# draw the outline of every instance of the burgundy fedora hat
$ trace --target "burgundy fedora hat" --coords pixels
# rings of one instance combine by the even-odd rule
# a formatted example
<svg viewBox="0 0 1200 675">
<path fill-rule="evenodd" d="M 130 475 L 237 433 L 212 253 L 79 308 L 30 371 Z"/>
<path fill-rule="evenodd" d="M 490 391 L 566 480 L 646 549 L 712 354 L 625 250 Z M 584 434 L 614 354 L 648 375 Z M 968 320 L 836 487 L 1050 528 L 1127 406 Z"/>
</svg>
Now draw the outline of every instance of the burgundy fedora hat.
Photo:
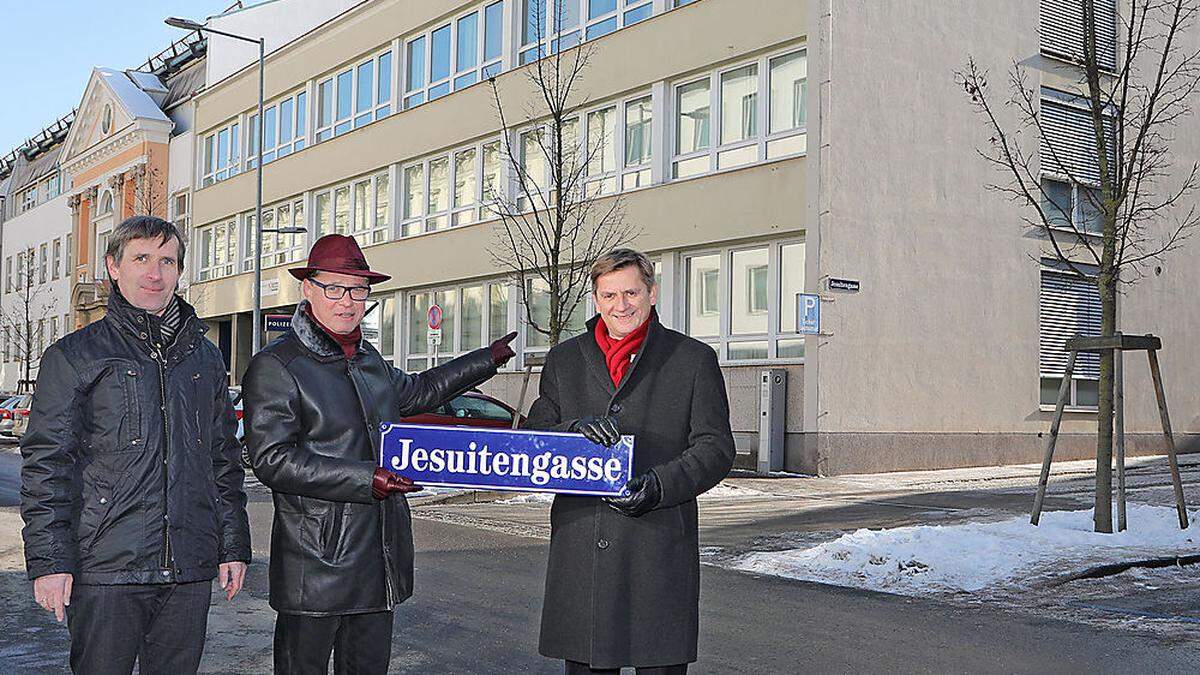
<svg viewBox="0 0 1200 675">
<path fill-rule="evenodd" d="M 322 271 L 364 277 L 370 283 L 379 283 L 389 280 L 391 276 L 371 270 L 360 247 L 353 237 L 336 234 L 330 234 L 322 237 L 313 245 L 306 266 L 287 270 L 298 279 L 303 280 L 315 272 Z"/>
</svg>

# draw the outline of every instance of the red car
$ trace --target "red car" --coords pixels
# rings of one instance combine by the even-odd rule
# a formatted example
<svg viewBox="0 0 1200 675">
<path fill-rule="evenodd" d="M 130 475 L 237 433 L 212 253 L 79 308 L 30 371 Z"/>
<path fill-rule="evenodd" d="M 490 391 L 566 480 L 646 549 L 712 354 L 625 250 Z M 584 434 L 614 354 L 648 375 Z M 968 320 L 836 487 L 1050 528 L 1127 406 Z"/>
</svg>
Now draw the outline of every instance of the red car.
<svg viewBox="0 0 1200 675">
<path fill-rule="evenodd" d="M 500 400 L 477 391 L 467 391 L 430 412 L 403 418 L 401 422 L 447 426 L 466 426 L 500 428 L 512 428 L 513 420 L 516 410 Z M 524 422 L 523 415 L 519 421 Z"/>
</svg>

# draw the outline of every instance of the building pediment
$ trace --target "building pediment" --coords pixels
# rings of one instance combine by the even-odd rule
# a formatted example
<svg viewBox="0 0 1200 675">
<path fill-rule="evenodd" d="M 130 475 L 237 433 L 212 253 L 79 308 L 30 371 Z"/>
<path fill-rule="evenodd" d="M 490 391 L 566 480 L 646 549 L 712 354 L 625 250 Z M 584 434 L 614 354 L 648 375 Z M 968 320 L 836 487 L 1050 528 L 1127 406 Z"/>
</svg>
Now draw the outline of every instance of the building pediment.
<svg viewBox="0 0 1200 675">
<path fill-rule="evenodd" d="M 62 165 L 73 173 L 90 164 L 88 159 L 109 154 L 113 146 L 128 144 L 130 137 L 147 135 L 162 136 L 168 134 L 175 125 L 158 106 L 154 98 L 164 95 L 167 90 L 154 76 L 146 73 L 137 73 L 132 76 L 126 72 L 105 68 L 95 68 L 88 82 L 74 122 L 66 139 Z"/>
</svg>

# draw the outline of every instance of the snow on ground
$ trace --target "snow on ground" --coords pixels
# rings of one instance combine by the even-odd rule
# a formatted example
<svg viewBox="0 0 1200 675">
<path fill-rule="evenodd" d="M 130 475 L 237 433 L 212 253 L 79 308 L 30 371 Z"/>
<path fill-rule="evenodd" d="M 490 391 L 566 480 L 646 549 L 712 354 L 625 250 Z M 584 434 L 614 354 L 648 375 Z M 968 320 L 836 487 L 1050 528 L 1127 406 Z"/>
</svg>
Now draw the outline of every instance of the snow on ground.
<svg viewBox="0 0 1200 675">
<path fill-rule="evenodd" d="M 750 488 L 742 487 L 723 482 L 708 491 L 700 495 L 699 499 L 703 500 L 710 499 L 726 499 L 746 497 L 761 496 L 766 495 L 766 493 Z"/>
<path fill-rule="evenodd" d="M 748 554 L 732 562 L 733 569 L 907 595 L 962 591 L 969 592 L 1028 585 L 1032 581 L 1101 564 L 1200 553 L 1200 511 L 1191 515 L 1188 530 L 1180 530 L 1175 508 L 1129 504 L 1126 532 L 1111 534 L 1093 533 L 1092 510 L 1043 512 L 1040 526 L 1031 525 L 1026 515 L 993 522 L 972 522 L 950 525 L 923 525 L 881 530 L 862 529 L 810 548 Z"/>
<path fill-rule="evenodd" d="M 507 499 L 501 500 L 497 503 L 504 504 L 550 504 L 553 500 L 555 494 L 545 493 L 522 493 Z"/>
</svg>

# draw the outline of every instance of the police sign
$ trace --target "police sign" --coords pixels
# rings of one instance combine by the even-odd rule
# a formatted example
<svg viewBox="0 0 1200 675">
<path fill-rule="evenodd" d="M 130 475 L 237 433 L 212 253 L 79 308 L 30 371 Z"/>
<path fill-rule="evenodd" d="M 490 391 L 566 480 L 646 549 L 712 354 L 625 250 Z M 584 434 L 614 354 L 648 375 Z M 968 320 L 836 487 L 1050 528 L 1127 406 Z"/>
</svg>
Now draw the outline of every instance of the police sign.
<svg viewBox="0 0 1200 675">
<path fill-rule="evenodd" d="M 619 496 L 632 475 L 634 438 L 626 435 L 612 447 L 599 446 L 578 434 L 405 424 L 383 424 L 381 428 L 381 467 L 407 477 L 421 485 L 602 496 Z"/>
</svg>

